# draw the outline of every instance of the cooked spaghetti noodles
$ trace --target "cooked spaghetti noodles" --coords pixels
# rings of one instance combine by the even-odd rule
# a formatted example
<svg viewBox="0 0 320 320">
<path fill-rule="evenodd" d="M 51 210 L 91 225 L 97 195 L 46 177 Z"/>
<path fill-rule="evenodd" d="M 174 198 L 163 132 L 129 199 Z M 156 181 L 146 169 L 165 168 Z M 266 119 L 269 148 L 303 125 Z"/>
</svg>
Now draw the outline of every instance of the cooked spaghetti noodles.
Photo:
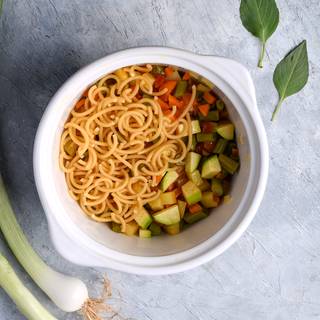
<svg viewBox="0 0 320 320">
<path fill-rule="evenodd" d="M 188 102 L 181 111 L 175 106 L 170 112 L 165 115 L 156 97 L 166 94 L 167 88 L 155 92 L 153 86 L 155 79 L 150 73 L 152 65 L 145 66 L 133 66 L 108 75 L 90 87 L 74 107 L 68 120 L 65 125 L 61 140 L 60 151 L 60 167 L 64 171 L 70 195 L 78 202 L 85 213 L 91 218 L 100 222 L 108 222 L 113 221 L 120 224 L 124 233 L 127 223 L 133 220 L 138 209 L 158 197 L 160 191 L 155 189 L 160 178 L 166 171 L 183 165 L 192 140 L 190 111 L 196 94 L 195 86 L 192 87 L 192 93 Z M 184 136 L 189 140 L 185 144 Z"/>
</svg>

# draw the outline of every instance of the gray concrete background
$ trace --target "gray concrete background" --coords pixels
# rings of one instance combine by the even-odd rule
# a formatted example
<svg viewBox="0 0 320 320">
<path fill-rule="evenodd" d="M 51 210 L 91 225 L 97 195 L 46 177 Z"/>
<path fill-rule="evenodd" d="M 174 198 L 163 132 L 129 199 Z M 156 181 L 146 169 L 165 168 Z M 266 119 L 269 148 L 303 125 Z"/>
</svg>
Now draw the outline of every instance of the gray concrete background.
<svg viewBox="0 0 320 320">
<path fill-rule="evenodd" d="M 264 200 L 256 217 L 248 230 L 233 247 L 210 263 L 189 272 L 163 277 L 142 277 L 106 270 L 115 291 L 122 295 L 121 310 L 123 316 L 136 319 L 226 320 L 285 319 L 320 319 L 320 183 L 320 147 L 319 78 L 320 66 L 320 6 L 318 0 L 277 0 L 281 16 L 280 25 L 268 43 L 264 70 L 257 69 L 259 43 L 241 25 L 238 12 L 239 2 L 235 0 L 124 1 L 6 0 L 0 24 L 0 149 L 1 167 L 16 214 L 29 240 L 45 261 L 57 269 L 82 278 L 89 286 L 91 295 L 96 296 L 100 289 L 100 279 L 105 270 L 78 267 L 62 259 L 54 250 L 48 235 L 47 224 L 35 189 L 32 170 L 32 147 L 37 126 L 48 101 L 65 80 L 82 66 L 113 51 L 134 46 L 151 45 L 163 45 L 181 48 L 205 54 L 214 54 L 236 59 L 248 67 L 255 82 L 259 107 L 268 135 L 271 156 L 269 181 Z M 272 73 L 277 63 L 292 46 L 307 38 L 310 63 L 310 79 L 305 89 L 285 102 L 276 122 L 271 125 L 270 118 L 278 97 L 272 82 Z M 79 319 L 76 314 L 64 314 L 53 305 L 22 270 L 1 241 L 0 248 L 14 265 L 22 279 L 41 301 L 60 319 Z M 23 318 L 0 288 L 0 320 L 19 320 Z"/>
</svg>

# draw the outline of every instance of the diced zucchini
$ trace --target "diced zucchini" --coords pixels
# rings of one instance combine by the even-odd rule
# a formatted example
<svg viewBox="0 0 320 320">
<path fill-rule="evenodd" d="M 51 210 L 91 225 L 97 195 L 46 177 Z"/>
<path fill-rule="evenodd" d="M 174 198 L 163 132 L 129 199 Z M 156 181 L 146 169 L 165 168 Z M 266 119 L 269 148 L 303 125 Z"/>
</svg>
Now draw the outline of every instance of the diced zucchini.
<svg viewBox="0 0 320 320">
<path fill-rule="evenodd" d="M 216 135 L 215 133 L 198 133 L 197 136 L 197 141 L 200 142 L 208 142 L 215 141 L 217 136 Z"/>
<path fill-rule="evenodd" d="M 234 137 L 234 125 L 231 123 L 226 123 L 224 124 L 220 124 L 217 128 L 216 130 L 218 134 L 227 140 L 232 140 Z"/>
<path fill-rule="evenodd" d="M 196 88 L 198 90 L 196 91 L 205 92 L 210 91 L 210 88 L 205 85 L 201 83 L 199 83 Z"/>
<path fill-rule="evenodd" d="M 202 179 L 203 181 L 201 185 L 200 184 L 199 188 L 202 192 L 205 191 L 210 190 L 210 186 L 209 182 L 205 179 Z"/>
<path fill-rule="evenodd" d="M 237 170 L 239 166 L 239 163 L 236 161 L 223 154 L 220 154 L 219 156 L 219 160 L 221 164 L 222 168 L 223 168 L 228 172 L 231 174 L 234 174 Z"/>
<path fill-rule="evenodd" d="M 65 151 L 68 155 L 73 157 L 76 153 L 78 146 L 71 140 L 70 140 L 64 145 L 64 149 Z M 200 126 L 199 127 L 200 129 Z"/>
<path fill-rule="evenodd" d="M 138 224 L 134 221 L 132 221 L 126 224 L 126 229 L 125 234 L 129 236 L 135 235 L 137 232 L 139 228 Z"/>
<path fill-rule="evenodd" d="M 195 151 L 196 146 L 197 142 L 196 137 L 195 135 L 192 135 L 192 139 L 191 148 L 192 151 Z"/>
<path fill-rule="evenodd" d="M 201 159 L 201 155 L 197 153 L 193 152 L 189 152 L 187 155 L 186 159 L 185 170 L 187 172 L 192 172 L 197 169 L 198 166 Z"/>
<path fill-rule="evenodd" d="M 142 238 L 151 238 L 152 234 L 150 230 L 139 229 L 139 237 Z"/>
<path fill-rule="evenodd" d="M 137 213 L 134 219 L 137 223 L 142 229 L 147 229 L 149 225 L 150 225 L 152 221 L 152 217 L 151 216 L 148 212 L 144 207 L 141 207 Z"/>
<path fill-rule="evenodd" d="M 214 195 L 213 192 L 207 191 L 202 194 L 201 204 L 202 203 L 204 207 L 208 208 L 217 207 L 219 204 L 220 198 Z"/>
<path fill-rule="evenodd" d="M 221 100 L 217 100 L 216 102 L 216 106 L 219 111 L 222 111 L 223 110 L 225 106 L 223 101 Z"/>
<path fill-rule="evenodd" d="M 176 203 L 177 202 L 176 197 L 176 195 L 174 191 L 170 191 L 172 192 L 166 192 L 161 194 L 160 197 L 161 201 L 163 205 L 171 205 Z"/>
<path fill-rule="evenodd" d="M 167 208 L 155 213 L 153 216 L 154 220 L 159 223 L 166 225 L 171 225 L 176 223 L 180 221 L 180 215 L 178 205 L 174 205 L 168 208 Z"/>
<path fill-rule="evenodd" d="M 185 213 L 186 208 L 187 204 L 185 201 L 178 200 L 178 203 L 177 201 L 180 217 L 182 219 Z"/>
<path fill-rule="evenodd" d="M 203 178 L 202 180 L 201 175 L 199 171 L 200 170 L 196 170 L 194 171 L 190 173 L 191 172 L 186 172 L 189 179 L 190 180 L 197 186 L 199 187 L 203 182 Z"/>
<path fill-rule="evenodd" d="M 172 170 L 173 171 L 168 171 L 164 176 L 161 181 L 160 186 L 160 190 L 163 192 L 165 192 L 171 184 L 175 182 L 179 176 L 177 172 Z"/>
<path fill-rule="evenodd" d="M 211 189 L 214 195 L 218 196 L 222 196 L 224 192 L 222 184 L 220 180 L 213 178 L 211 181 Z"/>
<path fill-rule="evenodd" d="M 198 120 L 192 120 L 191 123 L 192 134 L 200 133 L 201 131 L 201 129 L 200 124 Z"/>
<path fill-rule="evenodd" d="M 121 225 L 117 223 L 113 222 L 112 223 L 112 228 L 111 226 L 112 230 L 113 231 L 119 233 L 121 232 Z"/>
<path fill-rule="evenodd" d="M 177 222 L 177 223 L 170 225 L 164 226 L 164 228 L 165 232 L 169 234 L 170 235 L 175 235 L 179 233 L 180 231 L 180 222 Z"/>
<path fill-rule="evenodd" d="M 152 236 L 157 236 L 161 234 L 161 227 L 157 224 L 155 223 L 153 221 L 149 227 L 150 232 L 151 231 Z"/>
<path fill-rule="evenodd" d="M 213 153 L 215 153 L 220 154 L 224 152 L 227 146 L 228 142 L 226 139 L 220 138 L 217 142 L 217 143 L 213 151 Z"/>
<path fill-rule="evenodd" d="M 202 170 L 201 174 L 202 178 L 208 179 L 212 178 L 221 171 L 221 168 L 218 157 L 215 155 L 205 160 L 202 166 Z"/>
<path fill-rule="evenodd" d="M 178 82 L 174 93 L 174 96 L 178 98 L 182 97 L 185 93 L 187 88 L 188 83 L 186 82 L 188 81 L 182 80 Z"/>
<path fill-rule="evenodd" d="M 185 199 L 189 205 L 195 204 L 195 203 L 200 201 L 201 199 L 201 191 L 192 181 L 188 181 L 187 183 L 182 186 L 182 192 L 184 196 Z"/>
<path fill-rule="evenodd" d="M 217 110 L 213 110 L 215 111 L 209 111 L 208 115 L 206 116 L 201 115 L 200 113 L 199 118 L 199 119 L 203 121 L 219 121 L 219 111 Z"/>
<path fill-rule="evenodd" d="M 160 195 L 159 197 L 154 200 L 153 200 L 149 202 L 148 203 L 152 210 L 155 211 L 162 210 L 164 206 L 161 200 L 161 199 Z"/>
<path fill-rule="evenodd" d="M 207 217 L 208 215 L 203 211 L 202 211 L 192 214 L 189 212 L 184 216 L 184 222 L 185 220 L 188 224 L 192 224 Z"/>
</svg>

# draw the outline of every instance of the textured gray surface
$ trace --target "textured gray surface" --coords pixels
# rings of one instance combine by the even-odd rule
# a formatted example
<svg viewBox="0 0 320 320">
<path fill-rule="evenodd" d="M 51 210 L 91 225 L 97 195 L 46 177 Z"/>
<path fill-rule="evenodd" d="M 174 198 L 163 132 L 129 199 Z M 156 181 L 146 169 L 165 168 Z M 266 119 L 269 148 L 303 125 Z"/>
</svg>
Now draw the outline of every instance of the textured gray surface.
<svg viewBox="0 0 320 320">
<path fill-rule="evenodd" d="M 100 288 L 99 281 L 104 270 L 79 267 L 66 262 L 55 252 L 49 239 L 46 221 L 35 190 L 32 169 L 32 147 L 37 125 L 48 101 L 63 82 L 80 67 L 111 52 L 128 47 L 147 45 L 164 45 L 187 49 L 195 52 L 220 55 L 236 59 L 248 67 L 256 84 L 258 104 L 268 134 L 271 158 L 268 188 L 258 214 L 248 230 L 233 247 L 210 263 L 189 272 L 163 277 L 147 277 L 130 275 L 106 270 L 114 288 L 122 297 L 121 309 L 124 316 L 136 319 L 179 319 L 183 320 L 208 319 L 225 320 L 252 319 L 320 319 L 320 183 L 320 111 L 319 107 L 320 37 L 320 6 L 318 0 L 277 0 L 282 18 L 278 29 L 269 42 L 263 71 L 256 68 L 259 43 L 242 28 L 238 13 L 239 2 L 235 0 L 187 1 L 122 1 L 6 0 L 0 24 L 0 142 L 1 169 L 19 220 L 33 246 L 48 263 L 61 271 L 81 277 L 89 285 L 91 294 L 96 295 Z M 310 80 L 304 91 L 286 101 L 276 123 L 272 125 L 269 119 L 278 97 L 272 83 L 272 73 L 276 64 L 287 51 L 304 38 L 308 41 L 310 64 Z M 66 315 L 55 308 L 16 263 L 10 253 L 1 243 L 0 248 L 10 259 L 25 283 L 48 308 L 60 319 L 78 319 L 77 314 Z M 19 320 L 23 318 L 0 288 L 0 320 Z"/>
</svg>

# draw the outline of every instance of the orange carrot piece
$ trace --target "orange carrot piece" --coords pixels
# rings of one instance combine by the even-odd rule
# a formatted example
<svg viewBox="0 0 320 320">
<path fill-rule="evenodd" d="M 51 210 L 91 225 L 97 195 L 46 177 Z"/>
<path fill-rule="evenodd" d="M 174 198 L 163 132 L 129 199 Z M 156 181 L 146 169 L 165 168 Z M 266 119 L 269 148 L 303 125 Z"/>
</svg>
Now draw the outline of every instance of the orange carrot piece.
<svg viewBox="0 0 320 320">
<path fill-rule="evenodd" d="M 169 95 L 168 100 L 169 106 L 171 107 L 175 105 L 178 108 L 183 107 L 184 104 L 183 101 L 180 100 L 175 97 L 176 96 Z"/>
<path fill-rule="evenodd" d="M 155 179 L 156 181 L 157 186 L 158 185 L 162 179 L 162 177 L 163 176 L 159 175 L 158 176 L 157 175 Z"/>
<path fill-rule="evenodd" d="M 164 70 L 166 76 L 168 77 L 172 75 L 174 71 L 172 67 L 166 67 Z"/>
<path fill-rule="evenodd" d="M 190 206 L 189 208 L 189 212 L 193 214 L 194 214 L 201 211 L 202 209 L 202 207 L 197 203 L 195 204 Z"/>
<path fill-rule="evenodd" d="M 158 102 L 160 106 L 163 111 L 165 110 L 169 110 L 170 108 L 168 104 L 161 99 L 159 98 L 158 97 L 157 102 Z"/>
<path fill-rule="evenodd" d="M 169 96 L 174 89 L 175 89 L 177 82 L 178 81 L 173 80 L 169 80 L 167 81 L 162 85 L 161 86 L 159 91 L 160 91 L 166 88 L 167 90 L 167 92 L 160 97 L 165 101 L 167 101 Z"/>
<path fill-rule="evenodd" d="M 155 78 L 154 87 L 155 89 L 159 89 L 164 83 L 165 81 L 165 77 L 162 75 L 157 75 Z"/>
<path fill-rule="evenodd" d="M 189 80 L 190 78 L 190 73 L 189 72 L 185 72 L 183 76 L 183 80 Z"/>
<path fill-rule="evenodd" d="M 203 97 L 207 103 L 208 102 L 209 104 L 213 104 L 216 100 L 216 97 L 208 92 L 207 90 L 203 95 Z"/>
<path fill-rule="evenodd" d="M 210 106 L 209 104 L 201 104 L 203 105 L 200 105 L 199 104 L 198 109 L 203 116 L 207 116 L 209 112 Z"/>
</svg>

